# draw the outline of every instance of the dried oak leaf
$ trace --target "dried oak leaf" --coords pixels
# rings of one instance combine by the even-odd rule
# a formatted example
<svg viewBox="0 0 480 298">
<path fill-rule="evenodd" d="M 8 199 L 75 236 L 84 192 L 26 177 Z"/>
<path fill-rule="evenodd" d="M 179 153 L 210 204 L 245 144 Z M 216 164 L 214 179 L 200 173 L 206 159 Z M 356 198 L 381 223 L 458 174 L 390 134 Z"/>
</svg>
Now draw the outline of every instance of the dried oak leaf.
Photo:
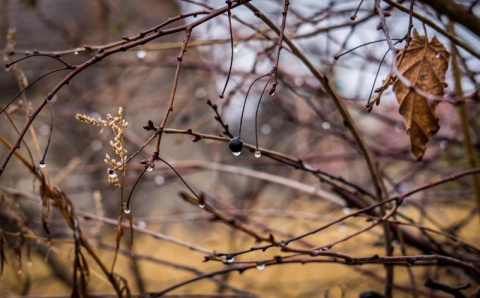
<svg viewBox="0 0 480 298">
<path fill-rule="evenodd" d="M 414 35 L 408 48 L 397 55 L 398 66 L 400 73 L 414 85 L 425 92 L 439 96 L 443 96 L 445 85 L 445 74 L 447 70 L 450 55 L 440 41 L 435 36 L 429 43 L 426 36 L 419 36 L 415 30 Z M 399 104 L 399 112 L 404 117 L 404 121 L 407 133 L 410 137 L 411 149 L 417 160 L 421 160 L 426 150 L 426 144 L 429 140 L 439 129 L 438 118 L 435 110 L 437 103 L 429 102 L 428 99 L 420 95 L 411 88 L 406 87 L 398 78 L 394 83 L 393 90 Z"/>
</svg>

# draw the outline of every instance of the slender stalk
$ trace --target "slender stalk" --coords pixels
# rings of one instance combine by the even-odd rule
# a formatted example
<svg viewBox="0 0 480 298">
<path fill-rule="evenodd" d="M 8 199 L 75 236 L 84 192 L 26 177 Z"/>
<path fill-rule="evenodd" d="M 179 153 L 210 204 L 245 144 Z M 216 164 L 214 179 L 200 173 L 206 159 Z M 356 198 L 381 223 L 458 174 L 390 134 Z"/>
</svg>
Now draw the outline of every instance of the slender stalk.
<svg viewBox="0 0 480 298">
<path fill-rule="evenodd" d="M 473 169 L 478 167 L 478 162 L 476 156 L 476 151 L 473 144 L 470 129 L 470 125 L 468 119 L 468 112 L 465 101 L 459 101 L 457 105 L 461 129 L 464 140 L 463 142 L 468 168 Z M 463 90 L 461 80 L 461 72 L 458 61 L 458 52 L 456 47 L 452 41 L 451 46 L 452 67 L 454 84 L 456 94 L 459 98 L 463 97 Z M 477 211 L 479 214 L 478 218 L 480 219 L 480 175 L 476 174 L 471 176 L 471 180 L 473 191 L 473 195 L 476 201 L 477 207 Z M 448 32 L 454 35 L 454 24 L 451 20 L 448 25 Z"/>
<path fill-rule="evenodd" d="M 173 105 L 180 74 L 181 68 L 182 63 L 184 55 L 187 49 L 188 42 L 190 38 L 191 34 L 192 28 L 186 28 L 186 32 L 180 52 L 177 58 L 177 65 L 171 92 L 167 109 L 166 108 L 165 113 L 160 125 L 160 129 L 163 129 L 165 127 L 168 117 L 173 110 Z M 160 145 L 162 137 L 162 132 L 158 136 L 156 148 L 156 152 L 160 152 Z"/>
</svg>

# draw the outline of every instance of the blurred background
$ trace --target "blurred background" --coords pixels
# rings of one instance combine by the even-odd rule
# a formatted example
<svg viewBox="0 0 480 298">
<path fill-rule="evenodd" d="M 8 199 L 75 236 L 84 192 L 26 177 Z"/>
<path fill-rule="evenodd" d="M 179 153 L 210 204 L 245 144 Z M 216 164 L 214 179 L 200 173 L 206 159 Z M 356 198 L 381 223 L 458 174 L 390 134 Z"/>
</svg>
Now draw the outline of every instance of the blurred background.
<svg viewBox="0 0 480 298">
<path fill-rule="evenodd" d="M 156 141 L 151 142 L 127 164 L 121 189 L 109 185 L 105 153 L 118 159 L 109 142 L 115 137 L 109 126 L 104 129 L 75 120 L 77 114 L 106 119 L 108 113 L 115 117 L 120 106 L 128 126 L 123 135 L 128 157 L 144 146 L 153 133 L 142 128 L 150 120 L 159 125 L 168 106 L 178 57 L 185 35 L 184 30 L 109 56 L 78 74 L 52 98 L 51 102 L 37 115 L 18 152 L 35 168 L 30 168 L 14 155 L 0 177 L 0 214 L 2 271 L 0 296 L 63 297 L 72 294 L 75 252 L 71 227 L 54 205 L 48 217 L 51 242 L 42 224 L 41 181 L 34 173 L 43 173 L 50 186 L 62 190 L 74 207 L 80 227 L 99 258 L 127 283 L 132 294 L 159 292 L 198 276 L 198 281 L 187 283 L 165 294 L 190 297 L 354 297 L 371 292 L 382 293 L 386 277 L 383 264 L 346 265 L 334 258 L 317 258 L 272 247 L 264 251 L 249 248 L 269 244 L 256 238 L 273 235 L 275 240 L 290 239 L 322 227 L 373 203 L 375 191 L 367 165 L 329 94 L 287 46 L 282 50 L 278 70 L 279 83 L 273 96 L 262 93 L 268 78 L 253 81 L 273 69 L 279 37 L 244 5 L 232 10 L 233 64 L 224 98 L 219 98 L 229 74 L 231 53 L 229 21 L 226 12 L 194 28 L 182 63 L 174 105 L 165 127 L 172 130 L 162 136 L 160 157 L 170 163 L 197 195 L 204 194 L 206 209 L 181 197 L 194 195 L 170 167 L 157 160 L 155 170 L 146 172 L 140 161 L 153 155 Z M 373 157 L 389 198 L 471 168 L 460 119 L 467 121 L 473 154 L 477 159 L 480 146 L 479 100 L 463 100 L 467 118 L 462 118 L 459 105 L 446 101 L 437 106 L 441 130 L 429 141 L 425 157 L 418 163 L 410 150 L 409 140 L 391 87 L 382 96 L 381 104 L 368 113 L 364 108 L 372 89 L 379 87 L 388 74 L 392 58 L 386 42 L 370 43 L 335 60 L 336 56 L 365 43 L 385 39 L 383 32 L 376 30 L 379 20 L 371 2 L 363 3 L 352 20 L 360 1 L 302 1 L 290 3 L 285 33 L 320 72 L 325 74 L 347 108 Z M 71 65 L 80 65 L 114 43 L 124 40 L 174 17 L 196 11 L 200 14 L 179 19 L 166 27 L 171 29 L 203 18 L 202 10 L 224 7 L 224 1 L 108 1 L 0 0 L 0 48 L 5 64 L 33 53 L 55 55 Z M 392 238 L 393 256 L 442 254 L 478 268 L 470 271 L 463 267 L 436 264 L 394 267 L 393 297 L 450 297 L 446 294 L 423 286 L 427 278 L 456 287 L 470 283 L 471 287 L 461 292 L 468 296 L 479 292 L 479 214 L 471 175 L 408 196 L 392 220 L 413 239 Z M 336 223 L 293 244 L 304 249 L 323 248 L 354 257 L 385 254 L 382 225 L 371 227 L 371 215 L 365 213 Z M 0 157 L 3 161 L 32 112 L 69 71 L 54 72 L 34 84 L 0 115 Z M 47 72 L 63 66 L 61 62 L 45 56 L 34 56 L 0 72 L 0 105 L 3 109 L 26 85 Z M 246 147 L 238 158 L 232 154 L 225 140 L 214 140 L 214 136 L 226 134 L 208 100 L 215 104 L 219 115 L 234 136 L 238 135 L 242 108 L 246 100 L 241 136 L 244 142 L 271 151 L 303 163 L 287 162 L 267 153 L 258 158 Z M 458 47 L 463 92 L 478 92 L 479 57 Z M 89 267 L 88 293 L 93 296 L 116 296 L 110 281 L 90 254 L 83 252 Z M 392 38 L 402 39 L 408 30 L 409 14 L 382 1 L 383 8 L 392 14 L 387 20 Z M 282 21 L 283 1 L 251 1 L 278 27 Z M 446 30 L 447 18 L 420 2 L 415 4 L 414 11 Z M 451 43 L 445 36 L 415 18 L 413 24 L 420 35 L 437 36 L 450 53 Z M 479 37 L 459 24 L 454 35 L 474 49 L 480 48 Z M 50 134 L 50 106 L 53 113 L 53 128 L 45 168 L 38 168 Z M 455 93 L 452 66 L 448 67 L 446 94 Z M 210 136 L 198 140 L 174 130 L 190 130 Z M 478 16 L 478 1 L 462 1 L 462 5 Z M 131 214 L 124 214 L 122 203 L 131 194 Z M 121 241 L 118 222 L 125 224 Z M 132 243 L 129 217 L 135 228 Z M 240 273 L 233 268 L 249 267 Z M 409 8 L 409 1 L 397 4 Z"/>
</svg>

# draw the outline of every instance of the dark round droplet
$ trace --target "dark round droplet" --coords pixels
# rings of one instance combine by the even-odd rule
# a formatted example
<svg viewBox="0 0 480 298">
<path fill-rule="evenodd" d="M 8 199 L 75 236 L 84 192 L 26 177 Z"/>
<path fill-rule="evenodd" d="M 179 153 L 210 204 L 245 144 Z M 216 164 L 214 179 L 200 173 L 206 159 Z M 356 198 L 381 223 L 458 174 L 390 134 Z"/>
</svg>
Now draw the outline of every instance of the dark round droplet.
<svg viewBox="0 0 480 298">
<path fill-rule="evenodd" d="M 242 150 L 243 146 L 243 142 L 239 136 L 232 138 L 229 143 L 229 147 L 232 152 L 239 152 Z"/>
</svg>

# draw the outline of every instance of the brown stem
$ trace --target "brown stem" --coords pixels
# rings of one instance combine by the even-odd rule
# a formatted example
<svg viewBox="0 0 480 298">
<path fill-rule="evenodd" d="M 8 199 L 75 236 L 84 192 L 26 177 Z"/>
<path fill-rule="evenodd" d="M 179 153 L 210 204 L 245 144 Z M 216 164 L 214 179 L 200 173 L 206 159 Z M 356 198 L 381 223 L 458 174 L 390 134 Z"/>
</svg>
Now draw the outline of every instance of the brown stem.
<svg viewBox="0 0 480 298">
<path fill-rule="evenodd" d="M 478 167 L 477 154 L 473 144 L 470 129 L 470 125 L 468 121 L 468 113 L 465 101 L 459 101 L 457 105 L 461 129 L 464 140 L 463 142 L 468 168 L 473 169 Z M 458 61 L 458 50 L 452 42 L 451 47 L 452 67 L 455 90 L 458 97 L 463 97 L 463 90 L 461 80 L 461 72 Z M 480 175 L 476 174 L 471 176 L 471 180 L 473 191 L 473 195 L 476 201 L 478 214 L 480 214 Z M 451 34 L 455 34 L 454 28 L 454 24 L 451 20 L 448 25 L 448 29 Z"/>
<path fill-rule="evenodd" d="M 287 12 L 288 14 L 288 8 L 290 4 L 290 0 L 285 0 L 284 9 L 282 13 L 282 22 L 280 28 L 278 44 L 278 48 L 276 54 L 274 65 L 274 80 L 272 89 L 274 93 L 274 90 L 278 83 L 277 78 L 278 69 L 279 65 L 280 53 L 283 47 L 284 31 L 285 31 Z"/>
</svg>

